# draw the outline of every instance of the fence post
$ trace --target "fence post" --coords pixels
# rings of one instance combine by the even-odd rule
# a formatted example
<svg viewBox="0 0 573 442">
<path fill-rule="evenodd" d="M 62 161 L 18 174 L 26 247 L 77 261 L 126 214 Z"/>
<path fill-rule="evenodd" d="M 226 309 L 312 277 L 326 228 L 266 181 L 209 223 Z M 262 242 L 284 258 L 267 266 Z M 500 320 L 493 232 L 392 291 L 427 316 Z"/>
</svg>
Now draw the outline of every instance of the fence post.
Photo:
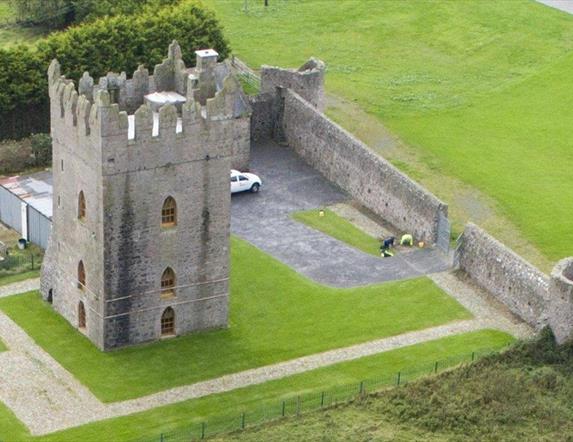
<svg viewBox="0 0 573 442">
<path fill-rule="evenodd" d="M 435 364 L 434 369 L 434 373 L 437 373 L 438 369 L 438 361 L 436 361 Z"/>
<path fill-rule="evenodd" d="M 282 410 L 281 412 L 283 418 L 285 416 L 286 402 L 284 401 L 282 401 Z"/>
<path fill-rule="evenodd" d="M 34 256 L 32 252 L 31 257 L 31 270 L 34 270 Z"/>
<path fill-rule="evenodd" d="M 300 413 L 300 409 L 301 403 L 300 396 L 297 396 L 297 405 L 296 414 L 298 417 Z"/>
<path fill-rule="evenodd" d="M 401 385 L 400 384 L 401 376 L 401 372 L 398 372 L 397 377 L 397 386 Z"/>
<path fill-rule="evenodd" d="M 321 394 L 321 409 L 324 405 L 325 393 L 324 390 Z"/>
<path fill-rule="evenodd" d="M 201 427 L 201 439 L 204 439 L 205 437 L 205 429 L 206 425 L 205 422 L 202 422 Z"/>
<path fill-rule="evenodd" d="M 361 381 L 360 384 L 359 388 L 359 392 L 360 396 L 363 396 L 364 394 L 364 381 Z"/>
<path fill-rule="evenodd" d="M 160 435 L 160 442 L 164 442 L 165 438 L 164 440 L 164 436 L 162 432 Z"/>
<path fill-rule="evenodd" d="M 472 352 L 471 359 L 472 363 L 475 359 L 475 352 Z"/>
</svg>

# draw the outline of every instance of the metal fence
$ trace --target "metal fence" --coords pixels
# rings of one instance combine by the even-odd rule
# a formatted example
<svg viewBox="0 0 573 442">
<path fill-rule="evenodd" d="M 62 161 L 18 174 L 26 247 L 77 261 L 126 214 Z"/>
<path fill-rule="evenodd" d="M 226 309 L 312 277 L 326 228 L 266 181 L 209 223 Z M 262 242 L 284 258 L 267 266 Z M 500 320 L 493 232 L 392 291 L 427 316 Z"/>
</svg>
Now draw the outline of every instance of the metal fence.
<svg viewBox="0 0 573 442">
<path fill-rule="evenodd" d="M 365 380 L 358 383 L 342 385 L 320 392 L 294 396 L 283 400 L 277 400 L 274 404 L 230 414 L 214 416 L 204 421 L 198 422 L 180 430 L 162 433 L 154 437 L 140 440 L 139 442 L 179 442 L 200 440 L 220 434 L 238 431 L 282 418 L 297 416 L 303 413 L 313 411 L 354 400 L 360 400 L 371 394 L 392 387 L 400 386 L 426 375 L 435 374 L 441 371 L 472 362 L 481 357 L 498 353 L 500 349 L 488 349 L 451 357 L 430 363 L 421 364 L 393 374 Z"/>
<path fill-rule="evenodd" d="M 438 214 L 438 232 L 437 237 L 436 246 L 446 254 L 448 254 L 450 248 L 451 230 L 451 226 L 450 222 L 446 216 L 440 211 Z"/>
<path fill-rule="evenodd" d="M 0 187 L 0 221 L 18 232 L 22 237 L 44 249 L 47 247 L 49 237 L 51 232 L 52 224 L 51 220 L 36 209 L 1 185 Z"/>
<path fill-rule="evenodd" d="M 0 221 L 17 231 L 21 233 L 22 229 L 22 205 L 23 201 L 4 187 L 0 186 Z"/>
<path fill-rule="evenodd" d="M 9 255 L 0 260 L 0 275 L 20 273 L 39 269 L 42 261 L 42 257 L 34 255 L 34 253 L 30 253 L 26 254 Z"/>
<path fill-rule="evenodd" d="M 248 65 L 236 57 L 234 55 L 232 58 L 231 64 L 239 80 L 243 86 L 243 88 L 248 95 L 255 95 L 259 93 L 261 88 L 261 82 L 260 78 L 255 71 L 251 69 Z"/>
<path fill-rule="evenodd" d="M 27 219 L 28 225 L 27 232 L 29 241 L 39 246 L 45 250 L 48 244 L 48 240 L 51 232 L 52 222 L 49 218 L 31 206 L 27 205 Z"/>
</svg>

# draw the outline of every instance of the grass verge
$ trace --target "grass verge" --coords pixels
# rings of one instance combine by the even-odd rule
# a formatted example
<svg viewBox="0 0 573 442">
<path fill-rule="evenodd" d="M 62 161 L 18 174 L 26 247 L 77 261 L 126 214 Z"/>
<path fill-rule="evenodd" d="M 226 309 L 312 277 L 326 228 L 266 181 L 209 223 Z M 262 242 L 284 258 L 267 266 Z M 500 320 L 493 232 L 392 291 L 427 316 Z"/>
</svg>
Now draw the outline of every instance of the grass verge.
<svg viewBox="0 0 573 442">
<path fill-rule="evenodd" d="M 24 441 L 29 440 L 54 441 L 84 441 L 111 440 L 118 441 L 157 439 L 160 432 L 184 431 L 192 428 L 196 429 L 199 423 L 210 420 L 214 415 L 228 414 L 228 410 L 232 410 L 234 420 L 229 422 L 236 427 L 238 417 L 242 411 L 248 413 L 266 406 L 274 413 L 280 406 L 280 401 L 302 394 L 317 393 L 341 386 L 358 384 L 362 380 L 376 377 L 393 376 L 398 371 L 417 367 L 432 368 L 435 361 L 462 354 L 467 355 L 473 350 L 478 351 L 485 348 L 501 348 L 514 340 L 504 333 L 491 330 L 483 330 L 454 336 L 398 349 L 376 355 L 315 370 L 294 376 L 232 391 L 163 407 L 129 416 L 94 423 L 39 438 L 31 438 L 26 430 L 8 410 L 0 405 L 0 439 Z M 185 432 L 186 437 L 190 436 L 190 432 Z"/>
<path fill-rule="evenodd" d="M 13 283 L 20 282 L 25 280 L 39 277 L 41 271 L 37 270 L 36 270 L 26 272 L 17 274 L 10 274 L 4 275 L 0 274 L 0 286 L 8 285 Z"/>
<path fill-rule="evenodd" d="M 0 299 L 0 308 L 25 330 L 32 338 L 102 400 L 108 402 L 133 398 L 169 388 L 327 350 L 442 324 L 455 320 L 471 318 L 471 314 L 428 279 L 424 278 L 349 289 L 338 289 L 316 284 L 242 240 L 233 237 L 231 251 L 232 261 L 229 329 L 199 333 L 159 342 L 105 353 L 100 351 L 41 300 L 36 292 Z"/>
<path fill-rule="evenodd" d="M 295 212 L 291 217 L 296 220 L 352 246 L 366 253 L 380 257 L 380 241 L 364 232 L 350 222 L 328 209 L 324 209 L 324 216 L 319 216 L 319 209 Z"/>
</svg>

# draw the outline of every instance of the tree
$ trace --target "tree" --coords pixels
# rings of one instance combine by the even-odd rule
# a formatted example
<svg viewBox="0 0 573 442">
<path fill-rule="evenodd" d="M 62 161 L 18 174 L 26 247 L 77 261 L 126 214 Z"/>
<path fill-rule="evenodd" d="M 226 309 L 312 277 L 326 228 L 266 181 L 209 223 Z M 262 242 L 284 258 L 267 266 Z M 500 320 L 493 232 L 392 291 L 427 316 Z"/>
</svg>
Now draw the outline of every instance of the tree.
<svg viewBox="0 0 573 442">
<path fill-rule="evenodd" d="M 11 5 L 16 12 L 17 21 L 22 24 L 32 26 L 44 26 L 51 29 L 56 29 L 64 27 L 74 22 L 76 18 L 76 10 L 87 0 L 10 0 Z"/>
</svg>

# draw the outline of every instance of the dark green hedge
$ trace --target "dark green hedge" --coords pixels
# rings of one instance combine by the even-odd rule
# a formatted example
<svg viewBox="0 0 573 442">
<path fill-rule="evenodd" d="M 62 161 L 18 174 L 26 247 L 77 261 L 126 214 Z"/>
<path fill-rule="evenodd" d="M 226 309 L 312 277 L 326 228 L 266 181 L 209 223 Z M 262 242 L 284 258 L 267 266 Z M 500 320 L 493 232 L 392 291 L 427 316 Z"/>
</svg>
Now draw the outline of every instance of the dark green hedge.
<svg viewBox="0 0 573 442">
<path fill-rule="evenodd" d="M 49 131 L 48 95 L 46 71 L 52 59 L 57 57 L 62 67 L 62 73 L 76 82 L 87 69 L 95 80 L 109 71 L 126 71 L 130 77 L 139 64 L 143 63 L 152 71 L 154 65 L 161 62 L 166 56 L 169 43 L 174 39 L 178 40 L 183 52 L 183 57 L 188 67 L 195 64 L 194 50 L 201 48 L 213 48 L 219 52 L 221 59 L 227 58 L 229 47 L 213 14 L 194 1 L 185 1 L 177 6 L 163 8 L 159 11 L 148 11 L 140 15 L 118 16 L 102 19 L 53 34 L 32 48 L 24 47 L 0 50 L 0 139 L 20 138 L 35 132 Z"/>
</svg>

